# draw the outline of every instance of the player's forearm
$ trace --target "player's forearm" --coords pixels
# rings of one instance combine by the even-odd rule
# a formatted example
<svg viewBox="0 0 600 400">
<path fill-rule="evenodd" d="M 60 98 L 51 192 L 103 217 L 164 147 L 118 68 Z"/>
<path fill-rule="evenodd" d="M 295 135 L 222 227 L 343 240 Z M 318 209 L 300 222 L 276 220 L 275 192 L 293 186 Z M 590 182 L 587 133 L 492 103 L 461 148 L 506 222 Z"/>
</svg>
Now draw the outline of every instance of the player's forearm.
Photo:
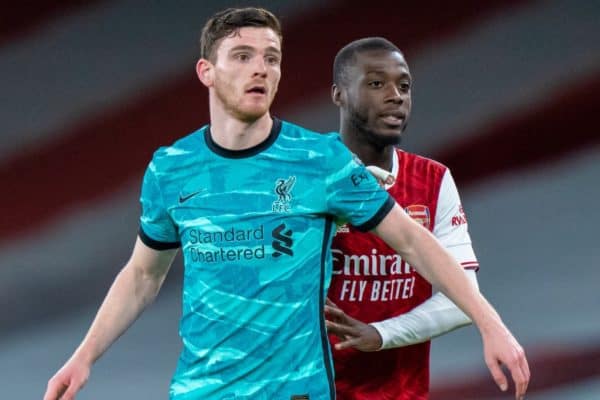
<svg viewBox="0 0 600 400">
<path fill-rule="evenodd" d="M 496 313 L 466 277 L 463 270 L 455 260 L 435 239 L 431 234 L 423 229 L 419 229 L 414 234 L 411 247 L 413 251 L 403 257 L 411 265 L 415 267 L 419 273 L 446 295 L 478 325 L 485 324 L 491 315 L 498 318 Z"/>
<path fill-rule="evenodd" d="M 453 257 L 440 244 L 431 233 L 416 223 L 396 206 L 377 227 L 375 233 L 382 237 L 388 244 L 397 251 L 400 256 L 412 266 L 427 280 L 445 294 L 461 309 L 467 314 L 480 329 L 494 324 L 493 320 L 500 321 L 496 312 L 474 287 L 465 276 L 463 270 Z"/>
<path fill-rule="evenodd" d="M 431 298 L 409 312 L 401 315 L 371 324 L 378 332 L 382 340 L 382 344 L 381 349 L 387 349 L 411 345 L 421 343 L 471 323 L 470 318 L 442 293 L 437 293 Z"/>
<path fill-rule="evenodd" d="M 164 280 L 164 275 L 151 274 L 138 267 L 130 262 L 118 274 L 101 306 L 84 340 L 76 351 L 74 356 L 82 359 L 90 365 L 94 363 L 107 349 L 137 318 L 149 303 L 154 300 Z"/>
</svg>

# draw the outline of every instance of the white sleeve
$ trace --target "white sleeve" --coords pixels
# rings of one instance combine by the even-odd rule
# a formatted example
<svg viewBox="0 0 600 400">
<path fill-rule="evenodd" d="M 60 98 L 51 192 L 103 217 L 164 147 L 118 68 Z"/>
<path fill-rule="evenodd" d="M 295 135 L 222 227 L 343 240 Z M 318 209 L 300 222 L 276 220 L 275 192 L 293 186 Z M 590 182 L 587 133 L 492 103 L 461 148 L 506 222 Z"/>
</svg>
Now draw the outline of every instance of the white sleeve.
<svg viewBox="0 0 600 400">
<path fill-rule="evenodd" d="M 473 269 L 478 270 L 479 266 L 478 262 L 472 247 L 470 236 L 468 232 L 468 227 L 467 218 L 462 206 L 456 185 L 449 170 L 446 170 L 441 182 L 435 219 L 433 234 L 441 243 L 465 269 Z"/>
<path fill-rule="evenodd" d="M 443 293 L 439 292 L 407 313 L 382 321 L 369 324 L 377 330 L 382 339 L 382 349 L 386 349 L 405 346 L 420 343 L 471 323 L 469 317 L 465 314 L 449 299 Z M 475 287 L 478 288 L 476 272 L 471 269 L 464 272 Z"/>
<path fill-rule="evenodd" d="M 436 293 L 431 298 L 407 313 L 383 321 L 372 323 L 382 338 L 382 349 L 399 347 L 424 342 L 430 339 L 471 323 L 470 318 L 442 293 Z M 479 265 L 473 249 L 468 231 L 468 224 L 455 183 L 449 170 L 446 170 L 441 181 L 433 233 L 441 243 L 465 269 L 465 273 L 472 283 L 478 288 L 476 275 Z"/>
</svg>

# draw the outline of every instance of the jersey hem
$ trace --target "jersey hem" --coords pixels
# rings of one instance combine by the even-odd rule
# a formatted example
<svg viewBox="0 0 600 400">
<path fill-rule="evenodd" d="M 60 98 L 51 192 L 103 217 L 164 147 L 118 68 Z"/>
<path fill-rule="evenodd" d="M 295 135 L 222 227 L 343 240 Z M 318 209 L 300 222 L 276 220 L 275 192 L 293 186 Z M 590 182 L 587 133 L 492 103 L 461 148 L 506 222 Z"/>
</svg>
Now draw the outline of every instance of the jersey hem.
<svg viewBox="0 0 600 400">
<path fill-rule="evenodd" d="M 394 199 L 388 194 L 388 197 L 386 201 L 380 208 L 373 217 L 366 222 L 358 226 L 355 226 L 356 229 L 362 232 L 367 232 L 371 230 L 377 226 L 387 215 L 391 210 L 394 207 L 395 203 Z"/>
<path fill-rule="evenodd" d="M 466 270 L 473 270 L 476 272 L 480 271 L 479 270 L 479 263 L 476 261 L 472 261 L 468 262 L 463 262 L 459 264 Z"/>
<path fill-rule="evenodd" d="M 179 248 L 181 244 L 178 242 L 164 242 L 155 240 L 151 238 L 144 232 L 142 227 L 140 226 L 138 231 L 138 235 L 143 243 L 147 246 L 155 250 L 159 250 L 159 251 Z"/>
</svg>

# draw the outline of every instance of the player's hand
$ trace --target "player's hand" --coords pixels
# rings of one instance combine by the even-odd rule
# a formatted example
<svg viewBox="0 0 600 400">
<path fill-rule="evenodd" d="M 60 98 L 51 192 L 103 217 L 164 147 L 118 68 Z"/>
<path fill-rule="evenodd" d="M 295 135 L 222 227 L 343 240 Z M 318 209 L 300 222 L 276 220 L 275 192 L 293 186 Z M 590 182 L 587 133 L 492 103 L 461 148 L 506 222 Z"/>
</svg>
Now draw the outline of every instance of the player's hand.
<svg viewBox="0 0 600 400">
<path fill-rule="evenodd" d="M 392 173 L 385 170 L 379 167 L 375 166 L 366 166 L 366 169 L 376 178 L 380 185 L 380 186 L 385 187 L 385 185 L 390 185 L 394 183 L 395 179 L 394 175 Z"/>
<path fill-rule="evenodd" d="M 528 384 L 530 380 L 530 372 L 525 353 L 522 347 L 504 325 L 501 323 L 496 327 L 487 331 L 482 331 L 482 336 L 484 351 L 484 358 L 494 380 L 503 392 L 508 389 L 508 383 L 507 378 L 501 368 L 503 364 L 509 371 L 515 386 L 515 398 L 518 400 L 524 399 Z"/>
<path fill-rule="evenodd" d="M 349 316 L 330 300 L 327 298 L 325 307 L 326 325 L 328 332 L 337 336 L 341 341 L 335 344 L 335 349 L 340 350 L 350 348 L 354 348 L 360 351 L 369 352 L 380 350 L 382 343 L 382 339 L 377 330 L 372 326 Z"/>
<path fill-rule="evenodd" d="M 85 363 L 72 358 L 49 380 L 43 400 L 73 400 L 78 391 L 85 385 L 89 377 L 90 371 L 90 367 Z"/>
</svg>

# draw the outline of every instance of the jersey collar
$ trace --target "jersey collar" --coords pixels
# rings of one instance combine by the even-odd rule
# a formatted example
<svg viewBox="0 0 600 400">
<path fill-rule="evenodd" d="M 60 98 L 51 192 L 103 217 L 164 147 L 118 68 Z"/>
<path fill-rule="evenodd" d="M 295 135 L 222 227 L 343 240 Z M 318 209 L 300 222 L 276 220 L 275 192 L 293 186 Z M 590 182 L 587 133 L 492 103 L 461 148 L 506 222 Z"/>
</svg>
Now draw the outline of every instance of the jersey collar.
<svg viewBox="0 0 600 400">
<path fill-rule="evenodd" d="M 259 144 L 249 148 L 241 150 L 232 150 L 224 148 L 215 142 L 212 138 L 210 130 L 210 125 L 207 126 L 204 132 L 204 136 L 205 142 L 208 148 L 215 153 L 223 157 L 235 159 L 251 157 L 270 147 L 275 141 L 280 134 L 282 122 L 277 118 L 273 117 L 273 122 L 271 130 L 267 138 Z"/>
<path fill-rule="evenodd" d="M 385 189 L 387 190 L 392 187 L 393 187 L 397 180 L 398 173 L 399 167 L 399 163 L 398 150 L 394 149 L 392 157 L 392 168 L 391 172 L 395 179 L 396 178 L 392 184 L 387 184 L 385 185 Z"/>
</svg>

